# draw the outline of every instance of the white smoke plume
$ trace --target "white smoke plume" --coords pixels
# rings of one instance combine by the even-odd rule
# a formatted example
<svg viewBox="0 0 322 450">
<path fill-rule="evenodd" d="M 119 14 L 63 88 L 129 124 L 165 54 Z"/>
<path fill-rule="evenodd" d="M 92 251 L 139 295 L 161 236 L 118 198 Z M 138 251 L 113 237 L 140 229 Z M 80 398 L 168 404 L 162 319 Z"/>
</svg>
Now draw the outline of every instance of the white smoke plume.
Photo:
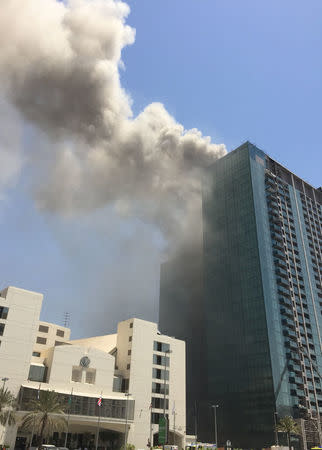
<svg viewBox="0 0 322 450">
<path fill-rule="evenodd" d="M 129 14 L 129 5 L 117 0 L 69 0 L 63 3 L 55 0 L 2 0 L 0 12 L 0 82 L 4 95 L 26 120 L 48 138 L 49 145 L 25 156 L 40 172 L 36 196 L 38 206 L 45 210 L 61 214 L 72 215 L 94 210 L 109 204 L 114 205 L 120 214 L 134 216 L 158 226 L 168 240 L 177 240 L 190 229 L 199 190 L 200 170 L 225 153 L 225 146 L 213 144 L 196 129 L 184 130 L 159 102 L 148 105 L 137 117 L 132 118 L 131 99 L 121 86 L 119 71 L 122 67 L 121 52 L 124 47 L 134 43 L 135 31 L 124 22 Z"/>
</svg>

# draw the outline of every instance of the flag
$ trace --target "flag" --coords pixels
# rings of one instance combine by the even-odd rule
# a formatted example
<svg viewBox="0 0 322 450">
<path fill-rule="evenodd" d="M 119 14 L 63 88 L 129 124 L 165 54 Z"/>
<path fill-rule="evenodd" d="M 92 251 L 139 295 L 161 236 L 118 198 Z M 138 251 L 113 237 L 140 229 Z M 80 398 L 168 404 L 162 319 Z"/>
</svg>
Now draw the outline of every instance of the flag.
<svg viewBox="0 0 322 450">
<path fill-rule="evenodd" d="M 97 405 L 100 406 L 101 406 L 102 402 L 102 398 L 100 395 L 100 397 L 97 401 Z"/>
<path fill-rule="evenodd" d="M 175 400 L 173 403 L 172 414 L 175 414 L 176 413 L 175 404 Z"/>
</svg>

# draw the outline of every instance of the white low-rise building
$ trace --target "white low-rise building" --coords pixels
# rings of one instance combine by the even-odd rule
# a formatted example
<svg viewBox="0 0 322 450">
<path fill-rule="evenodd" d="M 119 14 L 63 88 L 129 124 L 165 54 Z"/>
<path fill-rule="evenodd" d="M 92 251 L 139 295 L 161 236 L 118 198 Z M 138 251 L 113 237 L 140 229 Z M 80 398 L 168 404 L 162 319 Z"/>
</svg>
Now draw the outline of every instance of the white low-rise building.
<svg viewBox="0 0 322 450">
<path fill-rule="evenodd" d="M 68 419 L 67 448 L 95 447 L 95 434 L 100 430 L 99 448 L 119 449 L 124 443 L 126 433 L 127 442 L 135 445 L 137 449 L 146 448 L 151 438 L 154 444 L 158 444 L 159 418 L 167 415 L 169 424 L 168 442 L 184 447 L 185 433 L 185 342 L 158 333 L 157 324 L 134 318 L 119 323 L 116 334 L 75 340 L 70 340 L 70 329 L 39 320 L 43 298 L 41 294 L 13 287 L 0 291 L 0 379 L 17 397 L 17 424 L 13 427 L 0 427 L 0 444 L 9 444 L 11 448 L 22 448 L 30 444 L 31 434 L 19 428 L 19 424 L 27 411 L 30 400 L 38 398 L 40 390 L 53 390 L 59 394 L 66 409 Z M 62 447 L 66 441 L 66 433 L 53 435 L 53 442 Z M 101 396 L 103 405 L 98 406 L 97 402 Z"/>
</svg>

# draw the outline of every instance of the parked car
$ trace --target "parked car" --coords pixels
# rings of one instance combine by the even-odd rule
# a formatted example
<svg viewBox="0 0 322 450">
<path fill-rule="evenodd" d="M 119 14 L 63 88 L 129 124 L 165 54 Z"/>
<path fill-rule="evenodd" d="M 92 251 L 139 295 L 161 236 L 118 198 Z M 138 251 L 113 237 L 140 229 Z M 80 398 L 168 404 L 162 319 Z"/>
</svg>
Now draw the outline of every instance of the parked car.
<svg viewBox="0 0 322 450">
<path fill-rule="evenodd" d="M 47 444 L 43 444 L 40 448 L 40 450 L 59 450 L 57 449 L 59 448 L 54 445 Z"/>
</svg>

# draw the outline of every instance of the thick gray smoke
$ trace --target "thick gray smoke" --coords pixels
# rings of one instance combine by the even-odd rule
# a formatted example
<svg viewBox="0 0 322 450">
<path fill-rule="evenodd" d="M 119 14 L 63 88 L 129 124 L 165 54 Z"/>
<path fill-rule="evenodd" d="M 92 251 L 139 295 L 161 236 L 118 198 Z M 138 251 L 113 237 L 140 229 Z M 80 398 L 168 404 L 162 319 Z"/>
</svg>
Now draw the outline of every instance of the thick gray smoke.
<svg viewBox="0 0 322 450">
<path fill-rule="evenodd" d="M 32 157 L 43 163 L 40 168 L 41 175 L 46 181 L 36 192 L 39 208 L 66 214 L 72 214 L 101 207 L 109 203 L 114 204 L 120 214 L 133 215 L 158 226 L 168 239 L 177 239 L 190 229 L 194 210 L 194 202 L 199 189 L 200 170 L 225 153 L 225 145 L 216 145 L 195 129 L 186 131 L 159 103 L 150 104 L 136 118 L 132 117 L 131 100 L 120 84 L 119 70 L 122 65 L 121 55 L 122 47 L 134 43 L 135 31 L 124 23 L 130 9 L 125 3 L 112 0 L 69 0 L 66 4 L 51 0 L 5 0 L 1 3 L 0 24 L 0 79 L 5 94 L 25 119 L 46 134 L 51 145 Z"/>
<path fill-rule="evenodd" d="M 123 47 L 134 43 L 135 31 L 125 23 L 130 8 L 124 3 L 114 0 L 2 0 L 0 10 L 0 159 L 3 170 L 0 182 L 0 193 L 16 179 L 24 164 L 32 172 L 34 183 L 32 192 L 38 208 L 51 218 L 48 223 L 71 263 L 75 276 L 65 277 L 71 280 L 71 290 L 79 289 L 79 297 L 91 296 L 91 311 L 99 310 L 101 314 L 94 313 L 94 319 L 82 324 L 83 332 L 98 333 L 115 326 L 116 321 L 136 314 L 152 320 L 156 320 L 157 304 L 150 301 L 157 289 L 160 246 L 167 242 L 170 248 L 184 248 L 199 239 L 198 226 L 200 207 L 200 176 L 203 168 L 225 153 L 225 145 L 215 145 L 196 129 L 184 130 L 159 102 L 148 105 L 137 117 L 133 117 L 130 97 L 120 85 L 121 55 Z M 110 217 L 130 219 L 131 236 L 123 241 L 116 220 Z M 115 262 L 105 262 L 107 253 L 111 251 L 111 242 L 120 239 Z M 27 143 L 19 137 L 27 123 L 31 138 Z M 156 229 L 163 237 L 161 245 L 156 245 L 153 235 Z M 133 220 L 141 223 L 137 232 L 133 232 Z M 116 225 L 112 233 L 111 228 L 113 219 Z M 61 287 L 66 290 L 66 280 Z"/>
<path fill-rule="evenodd" d="M 7 187 L 11 185 L 16 180 L 22 165 L 22 157 L 20 145 L 21 145 L 21 135 L 20 137 L 21 130 L 19 126 L 20 121 L 16 112 L 11 105 L 4 101 L 4 99 L 0 97 L 0 165 L 2 169 L 0 179 L 0 203 L 3 198 L 4 193 Z"/>
</svg>

